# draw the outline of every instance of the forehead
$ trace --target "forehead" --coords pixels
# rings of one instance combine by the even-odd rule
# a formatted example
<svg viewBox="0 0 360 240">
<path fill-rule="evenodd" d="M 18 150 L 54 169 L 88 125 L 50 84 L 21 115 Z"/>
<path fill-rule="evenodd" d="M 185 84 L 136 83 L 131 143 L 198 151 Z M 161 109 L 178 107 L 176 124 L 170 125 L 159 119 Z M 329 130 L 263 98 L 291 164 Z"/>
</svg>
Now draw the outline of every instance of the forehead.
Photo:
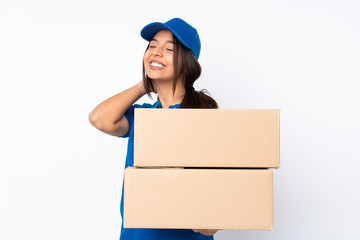
<svg viewBox="0 0 360 240">
<path fill-rule="evenodd" d="M 169 30 L 163 30 L 161 31 L 160 31 L 156 34 L 155 35 L 153 38 L 159 41 L 161 40 L 165 41 L 168 40 L 173 41 L 173 36 L 171 31 Z"/>
</svg>

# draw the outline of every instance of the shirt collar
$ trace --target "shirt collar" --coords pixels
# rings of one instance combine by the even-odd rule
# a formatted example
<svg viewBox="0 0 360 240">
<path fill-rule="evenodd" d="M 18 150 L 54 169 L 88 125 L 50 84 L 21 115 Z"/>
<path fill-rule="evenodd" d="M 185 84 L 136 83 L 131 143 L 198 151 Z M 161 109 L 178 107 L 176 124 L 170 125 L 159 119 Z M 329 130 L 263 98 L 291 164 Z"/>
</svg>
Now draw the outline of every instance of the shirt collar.
<svg viewBox="0 0 360 240">
<path fill-rule="evenodd" d="M 153 106 L 153 108 L 162 108 L 161 103 L 159 99 L 159 97 L 157 97 L 157 100 Z M 169 109 L 172 109 L 179 108 L 181 104 L 180 102 L 179 104 L 171 105 L 170 104 Z"/>
</svg>

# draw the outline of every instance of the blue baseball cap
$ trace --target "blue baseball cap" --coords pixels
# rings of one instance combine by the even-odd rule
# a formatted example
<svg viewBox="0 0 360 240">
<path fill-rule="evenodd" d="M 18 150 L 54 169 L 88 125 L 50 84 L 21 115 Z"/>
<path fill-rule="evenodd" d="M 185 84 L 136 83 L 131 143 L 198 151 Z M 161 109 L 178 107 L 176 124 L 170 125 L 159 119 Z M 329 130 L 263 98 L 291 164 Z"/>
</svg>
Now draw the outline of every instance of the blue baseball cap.
<svg viewBox="0 0 360 240">
<path fill-rule="evenodd" d="M 145 40 L 150 41 L 156 34 L 158 32 L 162 30 L 170 30 L 183 45 L 190 49 L 196 58 L 197 60 L 199 57 L 201 46 L 200 39 L 196 29 L 183 20 L 179 18 L 174 18 L 164 23 L 158 22 L 154 22 L 147 25 L 141 30 L 141 35 Z"/>
</svg>

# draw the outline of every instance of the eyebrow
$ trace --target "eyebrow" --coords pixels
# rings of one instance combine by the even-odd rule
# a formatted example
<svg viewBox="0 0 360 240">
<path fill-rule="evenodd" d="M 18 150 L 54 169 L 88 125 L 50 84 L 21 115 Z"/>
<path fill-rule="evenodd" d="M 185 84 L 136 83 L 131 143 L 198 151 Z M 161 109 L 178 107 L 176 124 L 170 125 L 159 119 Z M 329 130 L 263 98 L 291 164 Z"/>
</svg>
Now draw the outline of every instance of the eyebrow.
<svg viewBox="0 0 360 240">
<path fill-rule="evenodd" d="M 165 41 L 169 43 L 175 44 L 174 41 L 169 40 Z M 154 38 L 153 38 L 149 41 L 152 42 L 150 41 L 154 41 L 158 42 L 158 40 Z"/>
</svg>

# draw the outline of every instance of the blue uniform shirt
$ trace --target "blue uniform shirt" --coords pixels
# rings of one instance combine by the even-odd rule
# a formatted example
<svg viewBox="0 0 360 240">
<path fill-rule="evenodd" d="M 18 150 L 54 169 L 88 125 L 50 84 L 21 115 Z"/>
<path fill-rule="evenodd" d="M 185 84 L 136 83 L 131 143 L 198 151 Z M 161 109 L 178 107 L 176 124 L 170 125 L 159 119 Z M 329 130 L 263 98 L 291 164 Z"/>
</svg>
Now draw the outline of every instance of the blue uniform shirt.
<svg viewBox="0 0 360 240">
<path fill-rule="evenodd" d="M 158 229 L 136 228 L 123 228 L 123 223 L 121 226 L 121 233 L 120 240 L 214 240 L 213 236 L 207 236 L 200 233 L 196 233 L 191 229 Z M 125 168 L 133 165 L 134 134 L 134 108 L 161 108 L 161 104 L 158 97 L 157 101 L 153 105 L 146 103 L 141 105 L 137 104 L 132 105 L 124 114 L 128 121 L 129 125 L 129 132 L 122 137 L 128 137 L 128 143 L 126 160 L 125 164 Z M 122 190 L 122 194 L 120 208 L 121 216 L 123 220 L 123 205 L 124 185 L 123 183 Z M 174 105 L 168 107 L 176 109 L 179 108 L 180 104 Z"/>
</svg>

